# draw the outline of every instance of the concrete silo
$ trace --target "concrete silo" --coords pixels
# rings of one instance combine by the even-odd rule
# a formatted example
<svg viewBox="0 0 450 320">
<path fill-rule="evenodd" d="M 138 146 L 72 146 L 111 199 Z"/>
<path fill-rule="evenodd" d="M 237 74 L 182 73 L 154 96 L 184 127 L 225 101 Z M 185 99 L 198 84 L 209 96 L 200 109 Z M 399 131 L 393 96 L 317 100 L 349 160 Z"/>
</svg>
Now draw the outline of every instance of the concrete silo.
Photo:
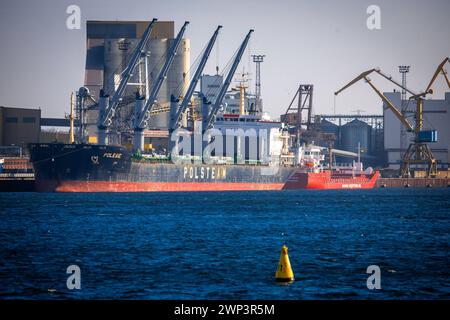
<svg viewBox="0 0 450 320">
<path fill-rule="evenodd" d="M 182 39 L 171 67 L 170 68 L 166 79 L 163 83 L 157 99 L 158 104 L 162 107 L 168 108 L 170 104 L 170 98 L 173 93 L 176 97 L 183 96 L 189 84 L 190 76 L 189 72 L 190 64 L 190 43 L 189 39 Z M 153 82 L 153 79 L 157 77 L 159 71 L 163 63 L 168 51 L 174 40 L 175 39 L 156 39 L 149 42 L 150 59 L 149 64 L 149 72 L 150 86 Z M 167 129 L 169 121 L 169 112 L 165 112 L 152 116 L 148 126 L 155 129 Z"/>
<path fill-rule="evenodd" d="M 120 75 L 124 68 L 127 62 L 127 58 L 130 54 L 134 45 L 134 41 L 126 38 L 113 39 L 109 38 L 105 39 L 104 46 L 104 70 L 103 87 L 106 93 L 113 94 L 119 83 L 120 79 Z"/>
<path fill-rule="evenodd" d="M 105 89 L 106 93 L 113 93 L 118 83 L 119 77 L 132 51 L 148 25 L 149 21 L 87 21 L 87 45 L 85 85 L 94 95 L 94 99 L 98 99 L 98 95 L 101 88 Z M 167 56 L 169 47 L 174 38 L 174 21 L 158 21 L 153 29 L 146 47 L 149 54 L 148 61 L 149 85 L 151 86 Z M 189 39 L 183 39 L 168 75 L 161 88 L 157 97 L 158 104 L 163 107 L 169 106 L 170 96 L 179 85 L 182 80 L 189 81 L 190 55 L 190 44 Z M 123 99 L 124 103 L 118 112 L 119 121 L 129 122 L 134 109 L 134 94 L 137 89 L 137 85 L 129 85 L 126 89 Z M 162 129 L 167 129 L 169 116 L 168 112 L 153 116 L 149 123 L 149 128 Z M 89 110 L 89 135 L 97 135 L 96 122 L 98 110 Z M 130 80 L 131 83 L 139 83 L 139 72 L 135 70 L 134 75 Z M 186 87 L 182 83 L 179 87 Z"/>
</svg>

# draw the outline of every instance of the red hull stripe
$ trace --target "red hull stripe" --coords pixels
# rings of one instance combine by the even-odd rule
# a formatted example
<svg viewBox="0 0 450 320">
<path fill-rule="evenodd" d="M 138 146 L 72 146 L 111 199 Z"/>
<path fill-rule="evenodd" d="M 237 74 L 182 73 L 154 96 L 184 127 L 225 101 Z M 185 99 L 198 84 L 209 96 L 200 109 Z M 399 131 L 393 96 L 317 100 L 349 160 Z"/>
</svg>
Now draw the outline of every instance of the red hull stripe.
<svg viewBox="0 0 450 320">
<path fill-rule="evenodd" d="M 295 174 L 285 183 L 265 183 L 265 184 L 238 182 L 138 182 L 116 181 L 63 181 L 59 182 L 52 180 L 36 180 L 36 187 L 37 191 L 46 192 L 145 192 L 208 191 L 236 191 L 269 190 L 296 189 L 367 189 L 374 188 L 376 182 L 379 176 L 379 172 L 377 172 L 370 177 L 342 178 L 330 178 L 330 173 L 319 173 L 315 174 L 307 173 L 299 173 Z"/>
<path fill-rule="evenodd" d="M 197 182 L 127 182 L 119 181 L 115 182 L 103 181 L 64 181 L 56 186 L 50 182 L 46 183 L 42 181 L 36 186 L 39 191 L 74 192 L 165 192 L 188 191 L 234 191 L 257 190 L 281 190 L 285 184 L 266 184 L 244 183 L 219 183 Z"/>
</svg>

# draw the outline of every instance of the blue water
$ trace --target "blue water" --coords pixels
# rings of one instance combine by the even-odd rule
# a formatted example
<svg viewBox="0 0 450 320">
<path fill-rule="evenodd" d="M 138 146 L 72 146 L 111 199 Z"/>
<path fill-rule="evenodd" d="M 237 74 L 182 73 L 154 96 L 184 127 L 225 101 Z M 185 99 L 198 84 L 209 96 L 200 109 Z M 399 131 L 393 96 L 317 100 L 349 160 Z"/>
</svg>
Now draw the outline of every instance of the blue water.
<svg viewBox="0 0 450 320">
<path fill-rule="evenodd" d="M 0 193 L 0 298 L 53 299 L 111 298 L 116 299 L 414 299 L 450 299 L 450 189 L 378 189 L 363 191 L 304 191 L 200 193 L 122 194 L 70 194 Z M 273 281 L 283 241 L 282 232 L 289 249 L 289 256 L 297 281 L 289 285 L 279 285 Z M 81 268 L 81 290 L 68 290 L 66 268 L 73 263 Z M 381 290 L 369 290 L 366 285 L 368 265 L 378 265 L 381 269 Z"/>
</svg>

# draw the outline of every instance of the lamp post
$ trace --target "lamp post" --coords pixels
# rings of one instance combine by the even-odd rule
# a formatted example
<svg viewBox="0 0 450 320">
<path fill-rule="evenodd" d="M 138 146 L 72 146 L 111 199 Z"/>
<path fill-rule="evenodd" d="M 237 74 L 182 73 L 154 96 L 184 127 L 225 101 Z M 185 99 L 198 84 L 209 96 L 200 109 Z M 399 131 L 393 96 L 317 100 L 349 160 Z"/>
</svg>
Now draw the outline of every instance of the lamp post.
<svg viewBox="0 0 450 320">
<path fill-rule="evenodd" d="M 410 66 L 403 65 L 399 65 L 401 66 L 398 66 L 400 72 L 402 76 L 402 82 L 401 103 L 401 112 L 404 117 L 406 113 L 407 101 L 407 93 L 405 89 L 403 88 L 406 88 L 406 74 L 409 73 Z M 400 147 L 403 150 L 405 150 L 407 145 L 406 128 L 403 126 L 401 126 Z"/>
</svg>

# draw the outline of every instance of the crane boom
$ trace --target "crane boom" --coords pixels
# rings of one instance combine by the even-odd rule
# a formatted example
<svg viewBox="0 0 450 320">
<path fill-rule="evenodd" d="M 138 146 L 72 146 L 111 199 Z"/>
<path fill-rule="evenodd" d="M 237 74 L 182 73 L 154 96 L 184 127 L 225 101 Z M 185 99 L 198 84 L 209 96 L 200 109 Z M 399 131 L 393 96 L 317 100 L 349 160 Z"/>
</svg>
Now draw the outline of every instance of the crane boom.
<svg viewBox="0 0 450 320">
<path fill-rule="evenodd" d="M 416 93 L 403 86 L 399 83 L 393 79 L 392 78 L 392 77 L 384 73 L 379 69 L 375 69 L 376 74 L 377 73 L 386 79 L 390 81 L 402 89 L 414 96 L 417 95 Z"/>
<path fill-rule="evenodd" d="M 392 103 L 371 81 L 367 76 L 373 72 L 375 72 L 402 88 L 406 90 L 411 94 L 415 95 L 415 93 L 397 83 L 388 76 L 383 73 L 378 69 L 371 69 L 362 73 L 339 90 L 334 93 L 337 95 L 360 80 L 364 79 L 371 87 L 383 101 L 399 120 L 407 129 L 409 131 L 414 131 L 414 129 L 410 122 L 407 119 Z"/>
<path fill-rule="evenodd" d="M 375 71 L 375 69 L 371 69 L 362 73 L 358 76 L 343 87 L 339 90 L 334 93 L 336 95 L 337 95 L 346 89 L 351 86 L 355 83 L 362 79 L 364 79 L 370 74 L 374 71 Z"/>
<path fill-rule="evenodd" d="M 147 100 L 142 110 L 139 115 L 136 115 L 135 129 L 140 130 L 144 129 L 145 125 L 144 124 L 147 116 L 150 112 L 156 101 L 157 95 L 166 77 L 170 67 L 172 64 L 178 48 L 186 28 L 189 23 L 190 22 L 186 21 L 177 36 L 169 51 L 168 56 L 154 84 Z"/>
<path fill-rule="evenodd" d="M 156 23 L 157 19 L 153 19 L 147 27 L 144 32 L 134 52 L 122 74 L 122 77 L 117 89 L 111 99 L 111 103 L 101 112 L 99 119 L 98 126 L 104 128 L 108 126 L 108 123 L 114 114 L 118 104 L 122 98 L 127 84 L 140 58 L 142 51 L 147 43 L 155 23 Z"/>
<path fill-rule="evenodd" d="M 414 139 L 410 144 L 406 151 L 401 158 L 400 172 L 402 177 L 411 177 L 411 165 L 427 165 L 426 177 L 435 177 L 437 174 L 437 161 L 426 142 L 436 142 L 431 139 L 423 139 L 421 136 L 423 125 L 423 106 L 425 95 L 432 93 L 431 87 L 437 76 L 441 71 L 445 73 L 443 67 L 448 60 L 447 57 L 438 67 L 427 89 L 423 92 L 416 94 L 396 82 L 389 76 L 384 75 L 379 69 L 372 69 L 361 74 L 335 93 L 335 96 L 361 79 L 365 80 L 400 121 L 410 132 L 414 132 Z M 413 95 L 408 99 L 416 101 L 415 122 L 414 128 L 408 120 L 376 86 L 371 81 L 367 76 L 374 71 L 398 86 Z"/>
<path fill-rule="evenodd" d="M 414 131 L 413 127 L 410 123 L 397 108 L 393 105 L 391 101 L 384 96 L 385 95 L 381 93 L 381 91 L 376 88 L 371 81 L 371 80 L 366 77 L 364 78 L 367 82 L 383 101 L 394 114 L 402 123 L 406 127 L 408 131 Z"/>
<path fill-rule="evenodd" d="M 208 44 L 204 53 L 197 69 L 188 88 L 181 104 L 175 115 L 173 124 L 172 125 L 172 129 L 174 129 L 180 125 L 182 116 L 186 109 L 194 91 L 197 85 L 201 75 L 207 62 L 212 49 L 216 40 L 218 36 L 219 30 L 223 27 L 219 25 L 215 31 Z"/>
<path fill-rule="evenodd" d="M 449 88 L 450 90 L 450 79 L 449 79 L 446 71 L 444 70 L 443 69 L 443 74 Z"/>
<path fill-rule="evenodd" d="M 439 65 L 436 70 L 425 92 L 429 92 L 436 79 L 440 72 L 442 72 L 449 88 L 450 88 L 450 81 L 446 72 L 444 69 L 444 65 L 448 62 L 450 62 L 450 60 L 447 56 Z"/>
<path fill-rule="evenodd" d="M 405 87 L 404 87 L 390 76 L 384 73 L 378 68 L 374 68 L 369 70 L 362 73 L 357 77 L 342 88 L 334 94 L 337 95 L 344 90 L 352 85 L 356 82 L 366 77 L 373 72 L 375 72 L 396 85 L 402 89 L 403 89 L 412 95 L 416 95 L 416 93 Z"/>
<path fill-rule="evenodd" d="M 220 108 L 222 101 L 231 82 L 237 68 L 244 52 L 250 38 L 251 34 L 255 30 L 251 29 L 246 36 L 240 47 L 232 66 L 228 74 L 224 83 L 221 88 L 214 104 L 211 111 L 208 116 L 206 121 L 203 130 L 209 129 L 212 125 L 215 116 Z"/>
</svg>

